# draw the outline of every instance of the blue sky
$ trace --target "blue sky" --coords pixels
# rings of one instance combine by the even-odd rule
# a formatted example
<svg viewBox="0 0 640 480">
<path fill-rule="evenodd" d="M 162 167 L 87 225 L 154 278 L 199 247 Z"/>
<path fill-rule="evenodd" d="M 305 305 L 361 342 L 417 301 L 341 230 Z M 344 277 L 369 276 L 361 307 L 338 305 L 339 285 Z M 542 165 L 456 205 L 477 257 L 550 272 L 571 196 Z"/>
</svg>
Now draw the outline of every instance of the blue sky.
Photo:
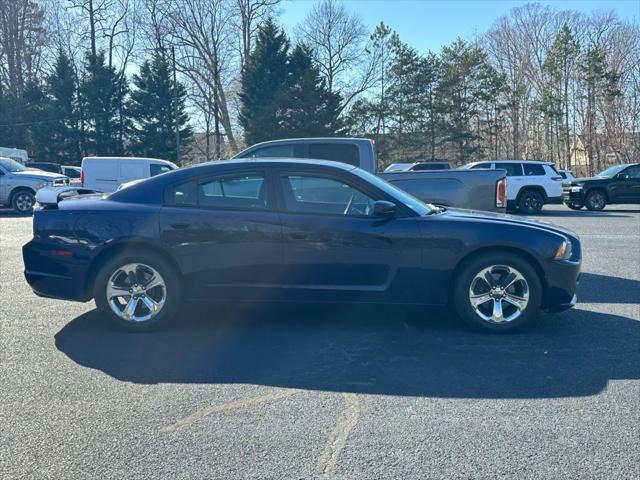
<svg viewBox="0 0 640 480">
<path fill-rule="evenodd" d="M 399 33 L 402 40 L 422 52 L 429 50 L 437 51 L 444 45 L 451 43 L 458 36 L 469 39 L 488 30 L 495 21 L 515 7 L 530 2 L 517 0 L 451 0 L 447 1 L 437 0 L 347 0 L 343 2 L 349 11 L 356 12 L 371 29 L 382 20 Z M 614 10 L 622 18 L 640 20 L 640 0 L 554 0 L 538 2 L 544 4 L 548 4 L 559 10 L 570 9 L 587 13 L 597 10 Z M 280 19 L 290 34 L 295 25 L 301 21 L 311 9 L 316 0 L 287 0 L 282 5 Z"/>
</svg>

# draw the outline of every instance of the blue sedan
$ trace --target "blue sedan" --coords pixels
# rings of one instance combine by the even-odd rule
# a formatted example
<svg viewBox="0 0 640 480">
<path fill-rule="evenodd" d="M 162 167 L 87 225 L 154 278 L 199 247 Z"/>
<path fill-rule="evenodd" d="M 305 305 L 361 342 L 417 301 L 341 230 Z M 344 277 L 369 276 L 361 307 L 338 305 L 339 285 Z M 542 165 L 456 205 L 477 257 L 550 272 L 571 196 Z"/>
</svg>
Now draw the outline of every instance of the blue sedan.
<svg viewBox="0 0 640 480">
<path fill-rule="evenodd" d="M 26 279 L 38 295 L 76 301 L 94 300 L 104 319 L 131 330 L 150 330 L 175 316 L 184 300 L 350 302 L 452 306 L 461 318 L 478 329 L 495 332 L 509 332 L 533 321 L 540 310 L 561 311 L 574 305 L 581 260 L 580 240 L 574 233 L 560 228 L 497 214 L 439 208 L 420 201 L 375 176 L 347 164 L 324 161 L 280 159 L 245 159 L 204 164 L 163 174 L 129 186 L 110 195 L 55 196 L 54 200 L 42 200 L 34 215 L 34 238 L 23 247 Z"/>
</svg>

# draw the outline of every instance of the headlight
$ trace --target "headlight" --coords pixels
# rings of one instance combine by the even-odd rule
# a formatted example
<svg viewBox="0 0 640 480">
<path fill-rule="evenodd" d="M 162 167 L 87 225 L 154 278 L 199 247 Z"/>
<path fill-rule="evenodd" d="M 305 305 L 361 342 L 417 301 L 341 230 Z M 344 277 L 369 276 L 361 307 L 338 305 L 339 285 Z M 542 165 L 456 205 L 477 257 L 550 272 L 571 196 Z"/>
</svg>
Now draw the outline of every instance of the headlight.
<svg viewBox="0 0 640 480">
<path fill-rule="evenodd" d="M 572 257 L 572 242 L 564 240 L 558 248 L 554 257 L 554 259 L 559 260 L 566 260 Z"/>
<path fill-rule="evenodd" d="M 35 190 L 38 190 L 44 187 L 49 186 L 51 182 L 43 181 L 38 183 L 35 186 Z"/>
<path fill-rule="evenodd" d="M 581 186 L 572 186 L 571 188 L 570 186 L 570 191 L 573 192 L 579 192 L 581 191 L 583 187 Z"/>
</svg>

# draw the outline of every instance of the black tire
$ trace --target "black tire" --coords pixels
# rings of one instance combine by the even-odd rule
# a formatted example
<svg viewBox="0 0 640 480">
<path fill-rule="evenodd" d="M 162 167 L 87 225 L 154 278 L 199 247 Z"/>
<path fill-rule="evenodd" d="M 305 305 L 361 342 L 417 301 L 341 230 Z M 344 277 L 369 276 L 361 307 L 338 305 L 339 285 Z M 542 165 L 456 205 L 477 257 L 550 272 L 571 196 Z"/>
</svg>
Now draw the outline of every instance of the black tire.
<svg viewBox="0 0 640 480">
<path fill-rule="evenodd" d="M 544 204 L 544 199 L 543 195 L 538 192 L 534 190 L 526 190 L 521 193 L 518 199 L 518 207 L 521 212 L 530 215 L 535 215 L 540 213 Z"/>
<path fill-rule="evenodd" d="M 24 215 L 32 213 L 35 202 L 35 195 L 33 191 L 28 189 L 23 188 L 16 191 L 12 194 L 11 201 L 11 205 L 14 210 L 18 213 Z"/>
<path fill-rule="evenodd" d="M 536 320 L 542 303 L 542 285 L 538 273 L 529 261 L 515 254 L 509 253 L 493 252 L 479 255 L 466 262 L 458 274 L 454 286 L 453 301 L 456 311 L 461 319 L 476 330 L 493 333 L 503 333 L 512 332 L 525 326 L 530 325 Z M 511 320 L 497 323 L 481 317 L 475 310 L 471 303 L 470 291 L 478 274 L 484 270 L 493 266 L 501 268 L 507 266 L 510 272 L 518 271 L 528 285 L 528 302 L 520 314 Z M 499 300 L 500 304 L 505 306 L 503 311 L 505 320 L 517 310 L 507 301 Z M 494 299 L 480 305 L 480 309 L 487 309 L 484 313 L 488 315 L 493 312 Z M 523 284 L 519 283 L 506 290 L 511 294 L 525 296 L 522 291 L 516 291 L 516 288 L 522 288 Z"/>
<path fill-rule="evenodd" d="M 150 331 L 169 321 L 174 317 L 182 303 L 182 288 L 180 276 L 171 265 L 157 255 L 143 252 L 132 252 L 124 255 L 118 255 L 106 262 L 99 271 L 94 286 L 94 299 L 97 307 L 102 317 L 116 327 L 131 331 Z M 152 315 L 151 319 L 138 321 L 124 319 L 115 312 L 107 296 L 107 285 L 112 279 L 113 275 L 120 271 L 116 278 L 124 288 L 132 287 L 130 277 L 122 273 L 121 267 L 133 264 L 140 265 L 136 269 L 137 282 L 140 281 L 140 289 L 152 273 L 149 269 L 157 271 L 164 283 L 164 300 L 158 312 L 154 314 L 143 304 L 143 297 L 153 297 L 154 302 L 160 300 L 162 287 L 151 287 L 148 292 L 138 292 L 140 296 L 134 308 L 135 312 L 140 312 L 140 317 L 144 317 L 145 309 Z M 118 299 L 127 302 L 127 297 L 131 300 L 133 295 L 126 295 L 134 290 L 123 291 L 123 296 Z M 114 309 L 123 305 L 115 301 Z"/>
<path fill-rule="evenodd" d="M 603 210 L 606 205 L 607 201 L 606 194 L 601 190 L 591 190 L 587 195 L 585 201 L 585 205 L 589 211 L 599 211 Z"/>
<path fill-rule="evenodd" d="M 565 204 L 567 207 L 573 210 L 579 210 L 583 208 L 584 206 L 584 204 L 580 203 L 570 202 Z"/>
</svg>

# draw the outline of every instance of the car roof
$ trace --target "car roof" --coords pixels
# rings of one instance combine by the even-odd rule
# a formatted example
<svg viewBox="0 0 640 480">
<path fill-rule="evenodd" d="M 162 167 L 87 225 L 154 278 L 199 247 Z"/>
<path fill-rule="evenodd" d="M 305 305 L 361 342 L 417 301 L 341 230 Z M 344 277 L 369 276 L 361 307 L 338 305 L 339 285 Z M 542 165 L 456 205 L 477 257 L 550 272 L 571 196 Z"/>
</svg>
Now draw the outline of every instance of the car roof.
<svg viewBox="0 0 640 480">
<path fill-rule="evenodd" d="M 357 167 L 346 163 L 319 159 L 304 159 L 281 157 L 269 157 L 263 158 L 259 157 L 251 158 L 243 158 L 213 161 L 194 165 L 185 168 L 188 169 L 207 168 L 212 166 L 239 165 L 245 164 L 255 166 L 263 165 L 276 166 L 293 166 L 297 167 L 304 166 L 324 166 L 336 168 L 348 171 L 356 169 Z"/>
<path fill-rule="evenodd" d="M 520 163 L 537 164 L 550 165 L 554 165 L 554 162 L 538 160 L 483 160 L 481 161 L 472 162 L 466 165 L 474 165 L 484 163 L 513 163 L 515 164 Z"/>
</svg>

